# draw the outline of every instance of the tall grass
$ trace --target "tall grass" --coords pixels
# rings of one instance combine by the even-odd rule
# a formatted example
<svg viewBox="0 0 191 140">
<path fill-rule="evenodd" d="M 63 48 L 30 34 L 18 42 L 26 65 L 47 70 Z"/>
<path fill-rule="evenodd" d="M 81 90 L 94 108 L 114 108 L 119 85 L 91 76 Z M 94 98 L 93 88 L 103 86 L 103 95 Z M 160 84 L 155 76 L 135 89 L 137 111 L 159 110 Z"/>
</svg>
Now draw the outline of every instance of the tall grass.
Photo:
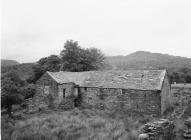
<svg viewBox="0 0 191 140">
<path fill-rule="evenodd" d="M 88 110 L 78 111 L 80 110 L 73 110 L 75 111 L 70 111 L 51 114 L 44 115 L 36 117 L 33 117 L 24 121 L 21 121 L 17 122 L 15 126 L 11 128 L 9 132 L 10 136 L 9 138 L 6 134 L 7 139 L 16 140 L 131 140 L 136 139 L 137 135 L 136 131 L 131 131 L 127 132 L 124 123 L 121 121 L 119 121 L 102 117 L 95 112 Z M 6 137 L 2 137 L 3 140 Z"/>
</svg>

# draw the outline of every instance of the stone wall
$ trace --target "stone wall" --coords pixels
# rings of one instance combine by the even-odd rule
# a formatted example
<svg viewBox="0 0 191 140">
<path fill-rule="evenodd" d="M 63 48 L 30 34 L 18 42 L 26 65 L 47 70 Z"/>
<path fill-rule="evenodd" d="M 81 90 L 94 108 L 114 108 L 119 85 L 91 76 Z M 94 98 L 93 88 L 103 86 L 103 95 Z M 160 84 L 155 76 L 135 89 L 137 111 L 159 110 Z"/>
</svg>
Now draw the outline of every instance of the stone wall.
<svg viewBox="0 0 191 140">
<path fill-rule="evenodd" d="M 59 107 L 64 108 L 64 105 L 69 106 L 65 108 L 72 108 L 75 106 L 76 100 L 80 95 L 80 100 L 76 101 L 83 107 L 91 107 L 102 110 L 107 110 L 114 113 L 137 113 L 158 116 L 161 114 L 161 91 L 144 90 L 122 89 L 109 88 L 109 89 L 104 88 L 78 87 L 73 83 L 61 84 L 57 84 L 46 72 L 37 82 L 37 93 L 31 103 L 34 108 L 34 106 L 39 107 L 40 102 L 39 104 L 38 100 L 45 102 L 42 104 L 47 104 L 47 106 L 52 107 Z M 170 88 L 166 88 L 164 95 L 167 95 L 167 90 Z M 166 87 L 167 83 L 164 83 L 163 87 Z M 163 99 L 164 99 L 168 96 L 164 96 Z M 163 105 L 167 105 L 164 102 Z"/>
<path fill-rule="evenodd" d="M 51 95 L 55 98 L 58 97 L 58 85 L 47 73 L 45 74 L 36 82 L 37 90 L 37 94 L 41 94 L 48 95 L 50 94 Z"/>
<path fill-rule="evenodd" d="M 185 121 L 185 123 L 186 129 L 185 129 L 183 137 L 184 137 L 184 140 L 191 140 L 191 116 L 189 119 Z"/>
<path fill-rule="evenodd" d="M 168 120 L 169 119 L 161 119 L 161 120 L 153 122 L 154 123 L 149 123 L 145 124 L 141 131 L 141 134 L 139 136 L 139 140 L 174 140 L 174 133 L 173 131 L 174 127 L 174 123 L 173 122 Z"/>
<path fill-rule="evenodd" d="M 58 94 L 57 95 L 58 91 L 57 83 L 53 80 L 52 79 L 48 74 L 44 74 L 36 83 L 36 93 L 34 97 L 30 100 L 29 99 L 28 106 L 28 111 L 30 112 L 39 111 L 37 110 L 42 109 L 54 106 L 56 101 L 58 100 L 54 100 L 52 99 L 57 98 Z"/>
<path fill-rule="evenodd" d="M 142 113 L 150 115 L 156 115 L 156 116 L 160 115 L 161 109 L 161 107 L 160 102 L 161 104 L 160 96 L 160 92 L 158 91 L 137 90 L 127 89 L 108 89 L 90 88 L 80 88 L 80 93 L 82 97 L 83 106 L 88 107 L 93 107 L 99 109 L 105 110 L 106 109 L 112 112 L 125 113 L 133 112 L 138 113 Z"/>
<path fill-rule="evenodd" d="M 45 74 L 36 82 L 37 92 L 34 97 L 30 100 L 28 104 L 28 108 L 29 112 L 33 112 L 43 108 L 49 108 L 47 107 L 55 108 L 70 109 L 74 107 L 74 99 L 71 97 L 73 93 L 75 93 L 76 89 L 75 91 L 74 84 L 72 83 L 64 84 L 60 85 L 55 82 L 48 74 Z M 63 95 L 63 89 L 65 89 L 65 95 Z"/>
<path fill-rule="evenodd" d="M 191 87 L 184 86 L 172 85 L 171 87 L 171 91 L 173 98 L 173 103 L 175 107 L 174 106 L 176 113 L 177 114 L 181 114 L 184 109 L 189 106 L 190 103 L 191 105 Z"/>
<path fill-rule="evenodd" d="M 169 81 L 167 75 L 165 75 L 164 80 L 162 85 L 161 96 L 161 112 L 162 114 L 173 106 L 172 103 L 173 99 L 172 98 L 172 93 L 170 91 L 170 86 Z"/>
<path fill-rule="evenodd" d="M 63 97 L 69 97 L 74 95 L 74 90 L 75 92 L 74 88 L 75 90 L 75 84 L 73 83 L 68 83 L 66 84 L 62 84 L 58 85 L 58 95 L 60 99 L 63 99 Z M 65 89 L 65 96 L 63 96 L 63 89 Z"/>
<path fill-rule="evenodd" d="M 35 95 L 34 97 L 27 100 L 27 109 L 28 113 L 31 113 L 45 109 L 47 109 L 49 106 L 49 101 L 48 97 L 42 94 L 37 94 L 39 95 Z"/>
<path fill-rule="evenodd" d="M 59 88 L 58 92 L 59 108 L 60 109 L 66 110 L 73 109 L 74 107 L 74 100 L 76 96 L 75 94 L 76 90 L 75 85 L 74 83 L 67 83 L 69 84 L 64 84 L 58 85 L 58 90 Z M 63 93 L 63 90 L 65 90 L 65 93 Z"/>
<path fill-rule="evenodd" d="M 151 115 L 157 116 L 161 114 L 161 100 L 160 91 L 153 91 L 145 90 L 147 91 L 139 90 L 133 90 L 125 89 L 127 90 L 123 90 L 123 95 L 122 100 L 128 105 L 124 107 L 127 108 L 130 110 L 132 109 L 134 111 L 146 114 Z"/>
</svg>

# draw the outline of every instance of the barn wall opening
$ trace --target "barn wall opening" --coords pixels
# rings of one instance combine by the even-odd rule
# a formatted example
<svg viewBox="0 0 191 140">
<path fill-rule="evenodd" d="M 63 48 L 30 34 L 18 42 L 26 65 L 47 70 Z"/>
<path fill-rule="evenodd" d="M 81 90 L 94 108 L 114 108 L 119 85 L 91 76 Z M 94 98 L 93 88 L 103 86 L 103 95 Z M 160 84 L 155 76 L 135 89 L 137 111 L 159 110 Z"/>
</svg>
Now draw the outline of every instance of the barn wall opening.
<svg viewBox="0 0 191 140">
<path fill-rule="evenodd" d="M 66 90 L 67 89 L 63 88 L 63 98 L 67 97 L 66 96 L 65 93 L 66 95 Z"/>
<path fill-rule="evenodd" d="M 77 89 L 77 95 L 74 100 L 74 106 L 76 107 L 80 107 L 82 102 L 82 93 L 81 93 L 79 88 L 75 88 Z"/>
</svg>

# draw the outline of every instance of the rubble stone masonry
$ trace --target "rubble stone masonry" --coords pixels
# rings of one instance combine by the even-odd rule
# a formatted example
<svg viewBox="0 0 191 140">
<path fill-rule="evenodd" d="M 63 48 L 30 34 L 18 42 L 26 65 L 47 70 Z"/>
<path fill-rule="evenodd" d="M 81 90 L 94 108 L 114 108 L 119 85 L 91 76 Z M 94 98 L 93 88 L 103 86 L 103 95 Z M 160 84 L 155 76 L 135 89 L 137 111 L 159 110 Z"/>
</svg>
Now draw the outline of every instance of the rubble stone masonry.
<svg viewBox="0 0 191 140">
<path fill-rule="evenodd" d="M 153 122 L 154 123 L 149 123 L 145 124 L 141 131 L 142 132 L 139 136 L 139 140 L 174 140 L 174 132 L 173 134 L 174 125 L 173 121 L 169 121 L 168 119 L 161 119 L 161 120 Z"/>
<path fill-rule="evenodd" d="M 161 111 L 161 104 L 160 91 L 137 90 L 129 89 L 109 89 L 89 88 L 80 88 L 80 92 L 82 95 L 82 100 L 83 104 L 87 107 L 93 107 L 95 108 L 104 110 L 105 109 L 109 110 L 112 112 L 121 112 L 123 113 L 128 112 L 133 112 L 142 113 L 150 115 L 160 115 Z"/>
</svg>

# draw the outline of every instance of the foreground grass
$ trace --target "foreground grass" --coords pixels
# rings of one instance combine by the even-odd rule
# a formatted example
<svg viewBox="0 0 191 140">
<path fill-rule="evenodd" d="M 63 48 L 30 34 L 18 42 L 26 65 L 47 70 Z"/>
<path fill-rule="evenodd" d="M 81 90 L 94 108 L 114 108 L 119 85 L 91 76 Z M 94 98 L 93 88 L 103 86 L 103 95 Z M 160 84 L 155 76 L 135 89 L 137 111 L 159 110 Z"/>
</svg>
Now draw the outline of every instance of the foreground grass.
<svg viewBox="0 0 191 140">
<path fill-rule="evenodd" d="M 43 114 L 35 117 L 35 116 L 25 120 L 14 122 L 10 120 L 2 120 L 2 139 L 5 140 L 61 140 L 119 140 L 133 140 L 137 139 L 137 131 L 133 130 L 127 130 L 127 129 L 122 121 L 119 121 L 102 117 L 95 112 L 88 110 L 78 111 L 80 110 L 72 110 L 74 111 L 60 112 L 54 112 L 47 114 Z"/>
</svg>

